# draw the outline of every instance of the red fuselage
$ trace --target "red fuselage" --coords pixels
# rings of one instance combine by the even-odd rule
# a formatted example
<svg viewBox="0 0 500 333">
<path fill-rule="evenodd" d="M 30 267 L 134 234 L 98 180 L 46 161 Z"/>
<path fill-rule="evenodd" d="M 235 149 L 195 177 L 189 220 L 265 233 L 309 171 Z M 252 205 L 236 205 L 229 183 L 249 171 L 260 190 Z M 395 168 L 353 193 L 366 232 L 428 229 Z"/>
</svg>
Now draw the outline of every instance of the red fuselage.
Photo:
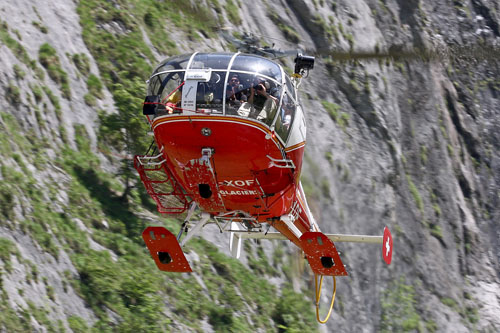
<svg viewBox="0 0 500 333">
<path fill-rule="evenodd" d="M 176 180 L 192 199 L 196 201 L 203 210 L 215 215 L 232 211 L 241 211 L 250 214 L 260 222 L 277 217 L 289 212 L 296 195 L 298 177 L 302 161 L 303 147 L 294 150 L 288 154 L 273 133 L 264 125 L 257 121 L 232 117 L 195 115 L 197 116 L 167 116 L 156 118 L 152 124 L 157 145 L 164 156 L 168 168 Z M 214 174 L 190 167 L 192 161 L 198 161 L 202 156 L 202 149 L 211 149 L 210 164 Z M 289 160 L 293 161 L 295 168 L 273 166 L 272 159 L 283 160 L 283 152 Z M 210 188 L 212 195 L 205 199 L 200 192 L 199 184 L 213 184 Z"/>
<path fill-rule="evenodd" d="M 249 229 L 265 222 L 269 223 L 297 244 L 300 236 L 305 232 L 318 229 L 308 209 L 300 183 L 300 176 L 306 136 L 305 118 L 297 99 L 297 81 L 287 76 L 280 65 L 262 57 L 237 53 L 196 53 L 169 58 L 159 65 L 149 80 L 148 91 L 143 110 L 151 126 L 160 155 L 158 162 L 152 162 L 152 157 L 139 157 L 136 161 L 136 166 L 148 191 L 157 203 L 161 213 L 179 213 L 186 210 L 189 203 L 194 200 L 203 211 L 217 218 L 244 218 Z"/>
</svg>

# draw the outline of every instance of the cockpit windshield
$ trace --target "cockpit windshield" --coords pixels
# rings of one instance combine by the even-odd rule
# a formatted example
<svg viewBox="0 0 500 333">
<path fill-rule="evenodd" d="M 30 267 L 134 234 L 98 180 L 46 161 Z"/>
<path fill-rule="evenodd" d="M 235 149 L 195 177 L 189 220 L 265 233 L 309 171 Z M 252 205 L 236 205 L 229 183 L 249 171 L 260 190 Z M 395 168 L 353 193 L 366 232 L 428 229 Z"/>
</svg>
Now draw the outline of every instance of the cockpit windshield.
<svg viewBox="0 0 500 333">
<path fill-rule="evenodd" d="M 267 76 L 281 83 L 282 81 L 282 72 L 280 66 L 273 62 L 265 58 L 259 57 L 253 55 L 239 54 L 235 59 L 232 65 L 231 70 L 235 71 L 239 71 L 254 72 L 263 75 Z"/>
<path fill-rule="evenodd" d="M 205 68 L 218 69 L 227 69 L 233 55 L 231 52 L 226 54 L 222 53 L 213 54 L 215 53 L 197 53 L 192 60 L 189 69 L 201 69 Z"/>
<path fill-rule="evenodd" d="M 224 53 L 196 53 L 192 55 L 183 55 L 170 58 L 161 63 L 156 69 L 148 82 L 148 95 L 145 102 L 144 113 L 159 116 L 169 114 L 211 114 L 250 118 L 255 119 L 264 123 L 271 128 L 280 127 L 278 134 L 285 140 L 288 134 L 289 122 L 293 117 L 294 107 L 290 107 L 294 102 L 294 93 L 280 66 L 272 61 L 256 55 Z"/>
</svg>

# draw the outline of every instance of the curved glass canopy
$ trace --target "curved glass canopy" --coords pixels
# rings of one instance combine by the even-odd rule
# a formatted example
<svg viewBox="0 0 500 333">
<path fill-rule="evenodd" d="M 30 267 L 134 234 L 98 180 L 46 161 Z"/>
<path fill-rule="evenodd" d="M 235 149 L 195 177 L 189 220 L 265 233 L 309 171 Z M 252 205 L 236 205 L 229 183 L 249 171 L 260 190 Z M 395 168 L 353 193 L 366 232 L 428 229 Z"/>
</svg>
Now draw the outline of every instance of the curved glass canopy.
<svg viewBox="0 0 500 333">
<path fill-rule="evenodd" d="M 294 117 L 296 107 L 294 91 L 289 79 L 285 75 L 281 67 L 273 61 L 259 56 L 239 53 L 195 53 L 172 57 L 164 61 L 156 68 L 148 82 L 148 96 L 145 104 L 157 104 L 153 112 L 155 116 L 170 114 L 208 114 L 252 118 L 264 123 L 275 130 L 285 142 Z"/>
</svg>

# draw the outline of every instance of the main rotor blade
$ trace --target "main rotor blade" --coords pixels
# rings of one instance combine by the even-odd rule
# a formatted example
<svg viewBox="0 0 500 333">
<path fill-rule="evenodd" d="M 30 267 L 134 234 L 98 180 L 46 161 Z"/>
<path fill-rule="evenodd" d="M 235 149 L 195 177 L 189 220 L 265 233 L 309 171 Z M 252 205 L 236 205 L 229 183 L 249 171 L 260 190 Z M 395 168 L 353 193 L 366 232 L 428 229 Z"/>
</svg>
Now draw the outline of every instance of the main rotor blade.
<svg viewBox="0 0 500 333">
<path fill-rule="evenodd" d="M 324 50 L 312 50 L 307 53 L 319 56 L 330 56 L 333 60 L 342 62 L 349 61 L 357 61 L 384 60 L 403 61 L 442 62 L 447 60 L 452 61 L 483 61 L 496 62 L 500 61 L 500 47 L 494 45 L 476 44 L 474 45 L 449 45 L 440 47 L 426 48 L 419 48 L 405 49 L 402 47 L 391 47 L 387 50 L 362 51 Z"/>
</svg>

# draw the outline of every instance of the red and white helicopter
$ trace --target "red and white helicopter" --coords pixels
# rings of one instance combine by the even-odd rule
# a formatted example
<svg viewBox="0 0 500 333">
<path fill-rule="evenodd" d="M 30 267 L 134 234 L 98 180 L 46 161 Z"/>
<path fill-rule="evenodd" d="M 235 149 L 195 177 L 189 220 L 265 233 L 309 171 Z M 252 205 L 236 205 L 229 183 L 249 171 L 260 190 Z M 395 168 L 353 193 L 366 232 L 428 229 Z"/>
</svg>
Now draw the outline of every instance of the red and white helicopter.
<svg viewBox="0 0 500 333">
<path fill-rule="evenodd" d="M 280 64 L 259 55 L 238 53 L 196 53 L 172 57 L 162 62 L 154 71 L 148 82 L 148 91 L 143 109 L 154 135 L 156 153 L 135 157 L 134 163 L 148 192 L 156 202 L 159 212 L 169 214 L 187 213 L 186 218 L 177 236 L 163 227 L 151 226 L 144 231 L 143 238 L 159 270 L 175 272 L 192 272 L 181 248 L 208 223 L 216 223 L 222 232 L 230 232 L 230 248 L 235 258 L 240 256 L 242 238 L 290 240 L 304 252 L 312 270 L 316 276 L 346 276 L 347 272 L 333 242 L 361 242 L 382 244 L 382 257 L 390 265 L 392 254 L 392 237 L 387 227 L 382 236 L 343 235 L 322 233 L 309 208 L 300 181 L 300 176 L 306 140 L 306 122 L 304 112 L 299 103 L 297 92 L 304 74 L 314 67 L 314 57 L 298 54 L 295 60 L 295 73 L 288 77 Z M 192 221 L 197 206 L 201 211 L 200 221 Z M 320 288 L 316 282 L 316 294 L 318 303 Z M 263 226 L 267 224 L 277 231 L 271 232 Z"/>
</svg>

